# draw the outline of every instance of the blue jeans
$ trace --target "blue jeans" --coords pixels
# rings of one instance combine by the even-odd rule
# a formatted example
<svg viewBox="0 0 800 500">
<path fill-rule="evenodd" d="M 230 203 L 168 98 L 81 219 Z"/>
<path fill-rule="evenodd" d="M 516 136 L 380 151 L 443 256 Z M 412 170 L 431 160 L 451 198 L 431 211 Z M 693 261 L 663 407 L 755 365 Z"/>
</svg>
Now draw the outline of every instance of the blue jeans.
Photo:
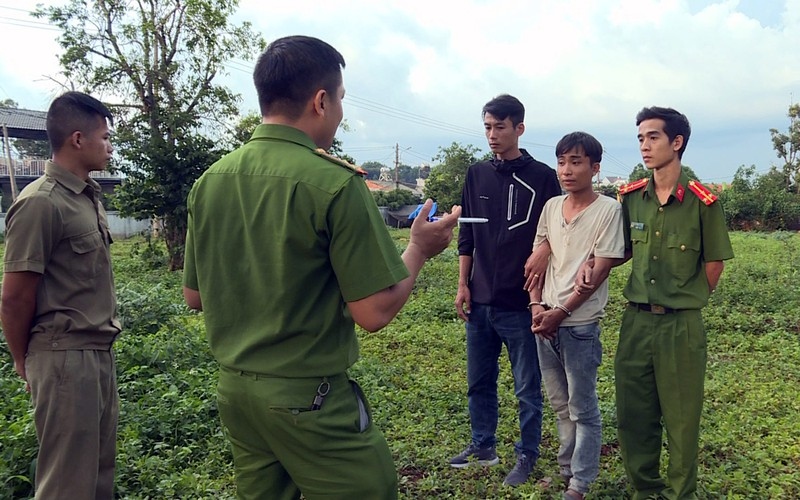
<svg viewBox="0 0 800 500">
<path fill-rule="evenodd" d="M 495 436 L 498 420 L 498 406 L 497 383 L 499 371 L 499 358 L 502 346 L 506 345 L 514 379 L 515 393 L 519 403 L 520 441 L 515 444 L 516 453 L 526 453 L 534 463 L 538 457 L 541 437 L 542 405 L 541 377 L 539 367 L 535 336 L 531 332 L 531 314 L 527 311 L 506 310 L 495 307 L 473 303 L 466 327 L 467 357 L 468 404 L 471 422 L 473 444 L 481 448 L 496 446 Z"/>
<path fill-rule="evenodd" d="M 557 459 L 562 477 L 571 477 L 569 487 L 583 494 L 587 492 L 590 484 L 598 477 L 601 443 L 601 419 L 596 388 L 597 382 L 597 371 L 602 359 L 599 322 L 584 325 L 560 327 L 556 339 L 548 340 L 537 336 L 539 358 L 544 385 L 552 407 L 556 414 L 560 446 Z"/>
</svg>

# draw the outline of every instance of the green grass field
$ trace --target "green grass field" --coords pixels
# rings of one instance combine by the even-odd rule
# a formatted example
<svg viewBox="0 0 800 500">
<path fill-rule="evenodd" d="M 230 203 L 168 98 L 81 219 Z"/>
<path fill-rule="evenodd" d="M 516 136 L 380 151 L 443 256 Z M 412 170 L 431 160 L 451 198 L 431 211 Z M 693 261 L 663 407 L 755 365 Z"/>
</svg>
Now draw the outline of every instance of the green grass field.
<svg viewBox="0 0 800 500">
<path fill-rule="evenodd" d="M 733 233 L 735 260 L 729 261 L 719 287 L 704 313 L 708 334 L 709 358 L 700 457 L 700 497 L 718 499 L 800 498 L 800 236 L 788 233 Z M 375 421 L 387 437 L 398 469 L 401 498 L 506 499 L 560 499 L 560 488 L 547 479 L 558 477 L 555 456 L 558 447 L 554 416 L 546 407 L 541 456 L 530 483 L 514 489 L 500 485 L 514 461 L 513 444 L 518 434 L 515 399 L 507 360 L 501 361 L 498 449 L 502 464 L 488 469 L 451 469 L 446 462 L 469 442 L 466 396 L 464 327 L 453 310 L 458 258 L 453 246 L 425 266 L 410 302 L 391 325 L 375 334 L 360 332 L 361 360 L 350 370 L 363 386 L 373 409 Z M 201 316 L 188 311 L 182 304 L 179 275 L 148 265 L 161 260 L 163 250 L 138 238 L 113 245 L 120 309 L 127 329 L 116 345 L 121 401 L 118 448 L 117 494 L 122 498 L 233 498 L 234 492 L 231 460 L 215 409 L 216 366 L 208 353 Z M 15 373 L 4 343 L 0 355 L 0 498 L 26 498 L 31 495 L 32 470 L 36 447 L 28 395 Z M 610 278 L 611 298 L 603 325 L 604 358 L 599 375 L 599 390 L 604 426 L 600 477 L 590 492 L 590 498 L 625 498 L 627 486 L 616 441 L 613 360 L 623 302 L 621 291 L 629 270 L 627 265 L 614 270 Z M 408 230 L 391 231 L 400 250 L 406 245 Z"/>
</svg>

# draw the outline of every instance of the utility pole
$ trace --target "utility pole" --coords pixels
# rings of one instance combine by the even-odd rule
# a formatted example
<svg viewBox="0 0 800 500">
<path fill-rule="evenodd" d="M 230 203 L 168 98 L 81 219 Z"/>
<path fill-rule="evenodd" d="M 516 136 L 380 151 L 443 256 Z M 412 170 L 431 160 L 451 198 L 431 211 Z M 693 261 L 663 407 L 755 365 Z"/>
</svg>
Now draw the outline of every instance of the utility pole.
<svg viewBox="0 0 800 500">
<path fill-rule="evenodd" d="M 10 143 L 9 136 L 6 124 L 3 122 L 2 127 L 4 148 L 6 152 L 8 165 L 10 185 L 11 189 L 12 198 L 12 202 L 16 200 L 18 193 L 15 177 L 14 165 L 10 150 Z"/>
<path fill-rule="evenodd" d="M 400 144 L 396 143 L 396 147 L 395 168 L 395 189 L 398 190 L 399 188 L 399 145 Z"/>
</svg>

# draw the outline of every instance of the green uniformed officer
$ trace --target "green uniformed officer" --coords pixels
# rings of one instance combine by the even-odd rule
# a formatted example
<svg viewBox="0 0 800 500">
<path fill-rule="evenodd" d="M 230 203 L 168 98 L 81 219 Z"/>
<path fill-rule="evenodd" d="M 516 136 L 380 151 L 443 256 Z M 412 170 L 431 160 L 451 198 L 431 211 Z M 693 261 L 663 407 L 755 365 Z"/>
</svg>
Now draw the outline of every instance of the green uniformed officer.
<svg viewBox="0 0 800 500">
<path fill-rule="evenodd" d="M 718 282 L 726 260 L 733 256 L 722 207 L 705 187 L 689 178 L 681 168 L 681 158 L 690 137 L 690 124 L 684 115 L 670 108 L 644 108 L 637 116 L 638 136 L 643 163 L 652 173 L 651 177 L 623 186 L 620 190 L 626 233 L 626 247 L 632 258 L 632 270 L 623 294 L 629 302 L 623 316 L 615 364 L 618 432 L 624 464 L 634 490 L 633 499 L 644 499 L 653 495 L 668 499 L 696 499 L 699 426 L 702 409 L 706 358 L 706 338 L 701 312 Z M 666 480 L 660 476 L 659 467 L 663 427 L 667 433 L 669 456 Z"/>
<path fill-rule="evenodd" d="M 112 344 L 122 329 L 116 315 L 116 301 L 109 249 L 111 238 L 105 210 L 100 202 L 100 185 L 90 177 L 90 172 L 105 169 L 113 151 L 109 132 L 110 111 L 99 100 L 80 92 L 68 92 L 54 99 L 47 113 L 47 132 L 53 155 L 45 165 L 45 174 L 24 188 L 7 213 L 1 314 L 3 329 L 16 371 L 29 384 L 39 447 L 35 479 L 35 498 L 110 500 L 113 496 L 118 397 Z"/>
<path fill-rule="evenodd" d="M 397 477 L 389 448 L 381 432 L 371 423 L 368 405 L 357 384 L 346 373 L 359 356 L 354 322 L 372 332 L 384 327 L 404 304 L 425 261 L 448 246 L 461 208 L 433 223 L 426 220 L 432 206 L 429 200 L 411 228 L 410 242 L 401 258 L 358 169 L 326 154 L 342 117 L 344 59 L 333 47 L 316 38 L 293 36 L 275 40 L 260 57 L 253 74 L 263 118 L 249 142 L 210 167 L 191 189 L 184 275 L 184 295 L 190 307 L 203 310 L 211 351 L 220 364 L 218 402 L 221 419 L 232 446 L 239 499 L 311 499 L 397 498 Z"/>
</svg>

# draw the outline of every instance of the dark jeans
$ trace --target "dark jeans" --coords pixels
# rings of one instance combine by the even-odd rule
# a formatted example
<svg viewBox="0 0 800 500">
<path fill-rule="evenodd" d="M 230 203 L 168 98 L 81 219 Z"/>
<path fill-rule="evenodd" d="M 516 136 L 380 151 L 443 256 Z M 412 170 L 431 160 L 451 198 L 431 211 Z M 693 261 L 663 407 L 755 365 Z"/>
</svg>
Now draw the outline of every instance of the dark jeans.
<svg viewBox="0 0 800 500">
<path fill-rule="evenodd" d="M 502 345 L 506 345 L 514 379 L 515 393 L 519 403 L 520 439 L 515 446 L 517 453 L 523 452 L 535 461 L 538 457 L 542 422 L 542 404 L 541 377 L 535 336 L 531 331 L 531 314 L 527 311 L 514 311 L 473 303 L 466 327 L 467 349 L 468 404 L 471 422 L 473 443 L 480 448 L 495 446 L 496 442 L 495 434 L 498 421 L 498 407 L 497 384 L 499 369 L 499 357 Z"/>
</svg>

